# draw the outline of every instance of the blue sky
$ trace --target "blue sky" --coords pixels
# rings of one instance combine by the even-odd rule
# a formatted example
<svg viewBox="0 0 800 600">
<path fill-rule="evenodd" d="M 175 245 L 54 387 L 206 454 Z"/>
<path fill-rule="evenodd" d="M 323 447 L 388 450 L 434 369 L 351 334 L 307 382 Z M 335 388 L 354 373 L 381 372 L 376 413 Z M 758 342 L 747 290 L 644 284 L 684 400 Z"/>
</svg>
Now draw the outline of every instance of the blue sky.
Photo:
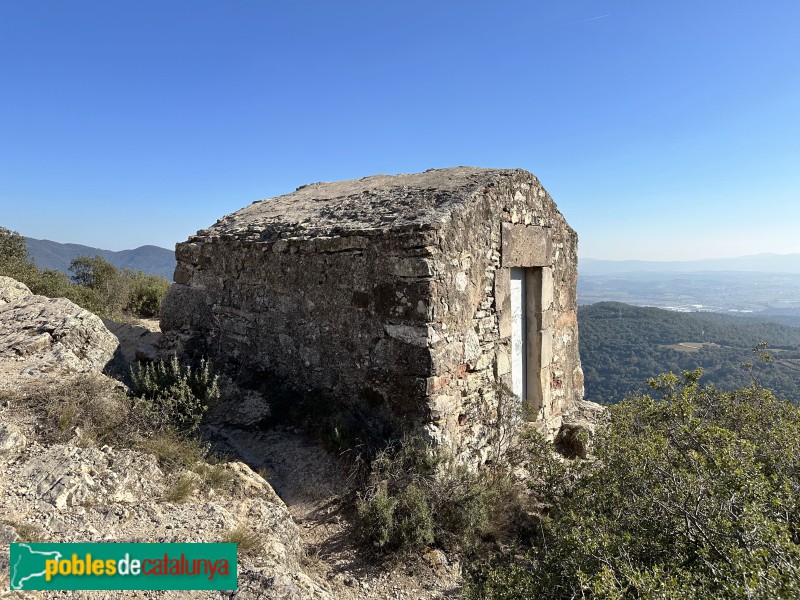
<svg viewBox="0 0 800 600">
<path fill-rule="evenodd" d="M 425 1 L 109 0 L 0 0 L 0 224 L 30 236 L 118 250 L 150 243 L 167 247 L 254 200 L 288 192 L 305 183 L 460 165 L 525 168 L 537 174 L 579 235 L 581 257 L 620 259 L 690 259 L 800 250 L 800 2 L 551 0 L 547 2 Z"/>
</svg>

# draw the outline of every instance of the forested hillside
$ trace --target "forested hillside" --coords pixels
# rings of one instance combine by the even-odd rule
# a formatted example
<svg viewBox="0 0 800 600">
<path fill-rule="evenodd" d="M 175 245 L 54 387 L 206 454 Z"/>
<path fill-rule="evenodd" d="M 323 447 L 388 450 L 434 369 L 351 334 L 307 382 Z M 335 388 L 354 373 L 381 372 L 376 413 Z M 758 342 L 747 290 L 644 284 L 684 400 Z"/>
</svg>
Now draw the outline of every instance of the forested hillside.
<svg viewBox="0 0 800 600">
<path fill-rule="evenodd" d="M 33 238 L 25 238 L 28 254 L 38 268 L 42 270 L 49 269 L 56 270 L 69 275 L 70 263 L 80 256 L 91 257 L 99 256 L 111 264 L 121 269 L 129 269 L 159 276 L 171 281 L 175 267 L 175 256 L 172 250 L 150 245 L 130 250 L 113 251 L 75 244 L 68 244 Z"/>
<path fill-rule="evenodd" d="M 645 389 L 647 379 L 668 371 L 678 372 L 701 367 L 705 370 L 704 381 L 725 389 L 733 389 L 748 383 L 754 374 L 760 383 L 785 398 L 800 402 L 800 328 L 713 313 L 681 313 L 611 302 L 603 302 L 579 307 L 580 349 L 586 384 L 586 399 L 598 402 L 615 403 L 635 391 Z M 770 364 L 759 361 L 752 349 L 761 341 L 766 342 L 773 360 Z M 754 363 L 752 373 L 741 364 Z"/>
</svg>

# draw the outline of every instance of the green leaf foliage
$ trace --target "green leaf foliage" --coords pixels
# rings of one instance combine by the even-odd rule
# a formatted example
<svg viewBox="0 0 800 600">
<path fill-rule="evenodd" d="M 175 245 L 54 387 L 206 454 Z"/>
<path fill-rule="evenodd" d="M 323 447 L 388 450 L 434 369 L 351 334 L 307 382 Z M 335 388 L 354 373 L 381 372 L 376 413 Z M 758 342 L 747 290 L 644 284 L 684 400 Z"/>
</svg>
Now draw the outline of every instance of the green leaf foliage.
<svg viewBox="0 0 800 600">
<path fill-rule="evenodd" d="M 450 457 L 438 452 L 429 443 L 418 437 L 407 437 L 383 450 L 373 459 L 367 485 L 358 503 L 356 526 L 358 534 L 367 545 L 393 552 L 418 550 L 430 544 L 463 551 L 471 550 L 478 544 L 489 523 L 490 501 L 490 489 L 481 476 L 458 464 Z"/>
<path fill-rule="evenodd" d="M 464 591 L 468 598 L 800 598 L 800 409 L 754 383 L 730 392 L 699 384 L 700 370 L 677 375 L 667 373 L 649 382 L 657 397 L 641 394 L 609 408 L 609 423 L 598 432 L 593 445 L 598 460 L 551 507 L 543 522 L 542 535 L 531 539 L 529 549 L 522 554 L 500 556 L 474 570 Z"/>
<path fill-rule="evenodd" d="M 139 398 L 135 408 L 146 415 L 154 430 L 174 430 L 192 432 L 198 429 L 211 403 L 220 397 L 219 378 L 214 373 L 209 363 L 203 360 L 197 368 L 180 363 L 176 355 L 169 360 L 143 364 L 138 362 L 135 368 L 131 368 L 132 390 Z"/>
</svg>

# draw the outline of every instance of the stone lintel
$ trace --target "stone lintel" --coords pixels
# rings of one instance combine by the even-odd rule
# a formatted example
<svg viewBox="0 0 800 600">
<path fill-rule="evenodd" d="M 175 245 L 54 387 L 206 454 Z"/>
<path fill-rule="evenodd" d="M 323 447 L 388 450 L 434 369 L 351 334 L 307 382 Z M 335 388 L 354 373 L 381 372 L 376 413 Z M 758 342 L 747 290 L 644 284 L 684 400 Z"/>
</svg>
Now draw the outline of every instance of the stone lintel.
<svg viewBox="0 0 800 600">
<path fill-rule="evenodd" d="M 538 226 L 506 223 L 502 223 L 502 267 L 543 267 L 552 265 L 552 238 L 550 232 L 550 228 Z"/>
</svg>

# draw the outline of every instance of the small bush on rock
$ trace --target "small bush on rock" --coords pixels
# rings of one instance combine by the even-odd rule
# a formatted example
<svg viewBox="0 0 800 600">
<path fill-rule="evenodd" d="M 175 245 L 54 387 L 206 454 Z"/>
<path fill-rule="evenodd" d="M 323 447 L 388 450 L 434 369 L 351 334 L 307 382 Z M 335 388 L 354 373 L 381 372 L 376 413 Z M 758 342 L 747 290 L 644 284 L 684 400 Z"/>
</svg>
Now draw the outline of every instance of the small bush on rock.
<svg viewBox="0 0 800 600">
<path fill-rule="evenodd" d="M 237 544 L 237 551 L 240 556 L 257 556 L 262 549 L 266 541 L 265 536 L 255 528 L 244 522 L 238 524 L 235 528 L 225 533 L 222 542 Z"/>
<path fill-rule="evenodd" d="M 363 541 L 369 545 L 389 551 L 415 551 L 432 543 L 449 549 L 470 550 L 476 545 L 487 526 L 490 507 L 488 489 L 482 476 L 456 463 L 453 459 L 438 452 L 422 438 L 411 437 L 389 447 L 379 453 L 372 462 L 366 490 L 361 496 L 358 506 L 357 529 Z"/>
<path fill-rule="evenodd" d="M 197 438 L 188 436 L 173 430 L 165 430 L 150 435 L 139 440 L 136 445 L 141 450 L 154 456 L 162 469 L 167 472 L 190 469 L 198 469 L 199 465 L 208 457 L 209 451 L 208 445 Z"/>
<path fill-rule="evenodd" d="M 196 486 L 196 478 L 189 474 L 183 474 L 164 492 L 164 500 L 174 503 L 181 503 L 187 500 L 195 490 Z"/>
<path fill-rule="evenodd" d="M 133 391 L 139 398 L 136 404 L 137 411 L 145 415 L 151 427 L 157 430 L 167 430 L 173 428 L 180 431 L 192 432 L 198 429 L 211 403 L 220 397 L 219 379 L 208 362 L 203 360 L 197 368 L 181 364 L 175 355 L 169 360 L 143 364 L 139 363 L 131 372 Z"/>
<path fill-rule="evenodd" d="M 4 227 L 0 227 L 0 275 L 11 277 L 28 285 L 28 283 L 38 271 L 36 267 L 30 260 L 24 237 L 17 232 L 8 229 Z"/>
</svg>

